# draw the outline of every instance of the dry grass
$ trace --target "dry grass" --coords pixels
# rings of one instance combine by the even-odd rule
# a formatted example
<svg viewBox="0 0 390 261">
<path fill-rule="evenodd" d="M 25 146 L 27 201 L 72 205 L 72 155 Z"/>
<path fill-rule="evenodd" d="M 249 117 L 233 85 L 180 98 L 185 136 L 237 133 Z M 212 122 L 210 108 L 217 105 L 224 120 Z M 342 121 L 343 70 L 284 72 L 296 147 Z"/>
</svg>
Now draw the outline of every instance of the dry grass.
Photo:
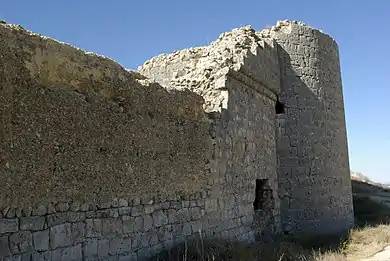
<svg viewBox="0 0 390 261">
<path fill-rule="evenodd" d="M 157 257 L 155 257 L 151 260 L 188 261 L 273 261 L 356 261 L 371 256 L 385 247 L 390 244 L 390 225 L 380 225 L 375 227 L 370 227 L 360 228 L 352 230 L 346 240 L 337 240 L 337 237 L 324 236 L 315 240 L 309 237 L 302 238 L 302 236 L 296 237 L 286 237 L 274 238 L 272 242 L 266 243 L 244 244 L 212 240 L 214 241 L 193 240 L 189 243 L 180 246 L 169 252 L 162 253 Z M 311 244 L 307 242 L 316 242 L 316 244 Z"/>
</svg>

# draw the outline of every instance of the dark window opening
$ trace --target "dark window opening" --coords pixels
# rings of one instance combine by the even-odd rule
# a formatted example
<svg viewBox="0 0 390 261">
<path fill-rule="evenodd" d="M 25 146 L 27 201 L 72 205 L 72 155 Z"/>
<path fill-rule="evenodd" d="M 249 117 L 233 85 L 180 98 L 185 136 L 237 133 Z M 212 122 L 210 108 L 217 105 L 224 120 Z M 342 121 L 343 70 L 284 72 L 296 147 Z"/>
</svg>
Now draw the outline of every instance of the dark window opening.
<svg viewBox="0 0 390 261">
<path fill-rule="evenodd" d="M 260 210 L 265 210 L 265 211 L 274 209 L 273 208 L 273 204 L 274 200 L 273 199 L 272 190 L 268 184 L 268 180 L 266 179 L 257 179 L 256 181 L 255 196 L 255 201 L 253 202 L 253 206 L 255 211 Z"/>
<path fill-rule="evenodd" d="M 276 114 L 284 114 L 285 112 L 285 107 L 284 103 L 280 102 L 278 97 L 275 105 L 275 108 Z"/>
</svg>

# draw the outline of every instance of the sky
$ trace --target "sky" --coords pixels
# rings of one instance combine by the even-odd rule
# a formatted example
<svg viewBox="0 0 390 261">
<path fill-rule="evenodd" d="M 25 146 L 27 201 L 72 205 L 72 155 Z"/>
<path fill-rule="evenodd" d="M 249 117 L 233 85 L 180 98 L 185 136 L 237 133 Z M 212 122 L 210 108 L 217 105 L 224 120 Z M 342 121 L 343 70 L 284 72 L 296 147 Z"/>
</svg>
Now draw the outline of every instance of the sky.
<svg viewBox="0 0 390 261">
<path fill-rule="evenodd" d="M 378 182 L 390 182 L 390 118 L 387 105 L 390 95 L 389 77 L 390 73 L 390 0 L 355 1 L 345 0 L 305 0 L 270 0 L 266 1 L 256 0 L 196 0 L 192 1 L 180 0 L 119 0 L 113 1 L 91 0 L 68 0 L 64 1 L 44 0 L 2 1 L 0 12 L 0 19 L 10 23 L 19 24 L 30 30 L 76 46 L 85 50 L 102 54 L 115 60 L 128 69 L 135 69 L 148 59 L 161 53 L 167 53 L 189 47 L 207 45 L 222 33 L 241 26 L 250 25 L 257 30 L 276 24 L 277 20 L 297 20 L 302 21 L 315 28 L 321 29 L 335 38 L 339 45 L 347 126 L 351 170 L 361 172 Z"/>
</svg>

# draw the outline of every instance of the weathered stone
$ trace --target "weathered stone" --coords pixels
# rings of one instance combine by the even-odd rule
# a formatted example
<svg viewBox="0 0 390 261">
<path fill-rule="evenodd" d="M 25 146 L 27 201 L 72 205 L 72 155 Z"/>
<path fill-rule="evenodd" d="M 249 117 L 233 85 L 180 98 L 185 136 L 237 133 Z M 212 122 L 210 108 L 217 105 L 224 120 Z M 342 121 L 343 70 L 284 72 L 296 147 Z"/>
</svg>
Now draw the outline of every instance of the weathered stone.
<svg viewBox="0 0 390 261">
<path fill-rule="evenodd" d="M 119 206 L 119 200 L 116 198 L 114 198 L 111 203 L 111 207 L 116 208 L 120 207 Z"/>
<path fill-rule="evenodd" d="M 72 241 L 73 245 L 75 243 L 80 243 L 84 242 L 86 234 L 86 226 L 84 222 L 79 222 L 71 224 Z"/>
<path fill-rule="evenodd" d="M 23 232 L 18 232 L 13 234 L 9 237 L 10 249 L 13 254 L 18 254 L 23 253 L 30 252 L 34 250 L 32 240 L 32 235 L 30 231 L 25 231 Z"/>
<path fill-rule="evenodd" d="M 0 234 L 2 234 L 14 232 L 18 231 L 19 227 L 19 221 L 17 218 L 13 219 L 4 218 L 0 219 Z"/>
<path fill-rule="evenodd" d="M 68 217 L 69 213 L 67 212 L 64 212 L 60 213 L 56 213 L 48 215 L 46 218 L 48 226 L 50 227 L 62 224 L 67 222 L 68 221 Z"/>
<path fill-rule="evenodd" d="M 71 223 L 80 222 L 85 221 L 86 217 L 86 213 L 84 212 L 69 212 L 68 215 L 68 221 Z"/>
<path fill-rule="evenodd" d="M 118 261 L 137 261 L 137 257 L 136 253 L 130 253 L 132 254 L 121 256 L 120 255 Z"/>
<path fill-rule="evenodd" d="M 81 203 L 80 210 L 84 212 L 85 212 L 89 210 L 89 204 L 87 203 L 83 203 L 82 205 Z"/>
<path fill-rule="evenodd" d="M 139 232 L 143 230 L 144 226 L 144 220 L 142 216 L 137 216 L 139 217 L 135 217 L 134 222 L 134 232 Z"/>
<path fill-rule="evenodd" d="M 80 243 L 79 245 L 63 248 L 56 249 L 52 251 L 52 260 L 61 261 L 78 261 L 82 260 L 82 246 Z"/>
<path fill-rule="evenodd" d="M 151 215 L 146 215 L 142 216 L 143 218 L 144 227 L 144 231 L 148 231 L 153 228 L 153 219 Z"/>
<path fill-rule="evenodd" d="M 58 212 L 64 212 L 69 211 L 70 207 L 69 203 L 65 202 L 60 202 L 55 205 L 55 210 Z"/>
<path fill-rule="evenodd" d="M 144 207 L 141 205 L 136 206 L 132 207 L 131 211 L 131 215 L 134 216 L 140 216 L 144 214 Z"/>
<path fill-rule="evenodd" d="M 20 230 L 29 230 L 34 231 L 43 230 L 45 222 L 45 217 L 39 216 L 34 216 L 30 217 L 24 217 L 20 218 Z"/>
<path fill-rule="evenodd" d="M 20 255 L 14 255 L 12 256 L 6 257 L 5 256 L 4 261 L 22 261 L 21 257 L 22 259 L 22 256 Z"/>
<path fill-rule="evenodd" d="M 79 202 L 72 202 L 70 205 L 70 211 L 75 212 L 77 212 L 81 210 L 81 203 Z"/>
<path fill-rule="evenodd" d="M 48 251 L 44 252 L 33 252 L 32 255 L 32 261 L 50 261 L 52 260 L 51 255 L 52 257 L 52 253 L 51 251 Z"/>
<path fill-rule="evenodd" d="M 161 210 L 154 212 L 153 214 L 153 218 L 154 226 L 156 227 L 160 227 L 164 225 L 168 224 L 168 218 L 165 212 Z"/>
<path fill-rule="evenodd" d="M 100 219 L 87 219 L 86 222 L 86 234 L 88 238 L 97 237 L 101 237 L 102 235 L 102 220 Z"/>
<path fill-rule="evenodd" d="M 119 207 L 128 207 L 128 205 L 129 205 L 127 200 L 123 199 L 119 199 L 119 203 L 118 201 Z"/>
<path fill-rule="evenodd" d="M 112 255 L 119 255 L 123 254 L 128 253 L 131 251 L 131 239 L 129 238 L 122 239 L 120 238 L 114 238 L 116 239 L 111 239 L 109 242 L 109 253 Z"/>
<path fill-rule="evenodd" d="M 123 232 L 124 233 L 130 233 L 134 232 L 134 227 L 135 219 L 134 217 L 126 216 L 122 216 Z"/>
<path fill-rule="evenodd" d="M 6 214 L 5 217 L 8 218 L 12 218 L 16 217 L 16 208 L 12 207 L 10 207 L 10 208 Z"/>
<path fill-rule="evenodd" d="M 71 225 L 70 223 L 67 223 L 59 225 L 50 228 L 50 246 L 53 250 L 59 247 L 65 247 L 69 246 L 73 244 L 72 239 L 72 234 Z"/>
<path fill-rule="evenodd" d="M 86 257 L 98 257 L 98 239 L 88 239 L 85 243 L 85 245 L 83 249 L 83 255 Z"/>
<path fill-rule="evenodd" d="M 9 247 L 9 241 L 8 236 L 1 236 L 0 239 L 0 256 L 7 256 L 11 254 Z"/>
<path fill-rule="evenodd" d="M 144 213 L 147 214 L 152 214 L 155 210 L 155 209 L 154 205 L 146 205 L 144 208 Z"/>
<path fill-rule="evenodd" d="M 119 216 L 127 215 L 131 215 L 131 207 L 120 207 L 118 210 Z"/>
<path fill-rule="evenodd" d="M 35 250 L 40 251 L 44 251 L 49 250 L 49 238 L 50 240 L 49 234 L 49 230 L 43 230 L 45 231 L 41 231 L 35 232 L 33 234 L 33 242 Z"/>
<path fill-rule="evenodd" d="M 46 206 L 41 204 L 42 205 L 40 205 L 32 211 L 32 215 L 37 216 L 42 216 L 47 214 L 47 208 Z"/>
<path fill-rule="evenodd" d="M 106 237 L 113 237 L 121 235 L 123 232 L 122 224 L 122 220 L 118 218 L 109 218 L 105 219 L 102 219 L 102 235 Z"/>
</svg>

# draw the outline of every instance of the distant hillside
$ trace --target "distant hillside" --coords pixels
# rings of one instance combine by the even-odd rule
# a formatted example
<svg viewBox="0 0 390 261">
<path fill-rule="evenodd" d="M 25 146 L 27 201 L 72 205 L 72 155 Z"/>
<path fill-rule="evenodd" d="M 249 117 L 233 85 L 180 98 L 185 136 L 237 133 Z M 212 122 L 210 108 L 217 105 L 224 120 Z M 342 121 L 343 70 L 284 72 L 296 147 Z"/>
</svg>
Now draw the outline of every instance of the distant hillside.
<svg viewBox="0 0 390 261">
<path fill-rule="evenodd" d="M 351 172 L 351 179 L 357 181 L 362 182 L 373 185 L 381 187 L 388 188 L 390 187 L 390 183 L 386 184 L 378 183 L 373 181 L 362 173 L 358 172 Z"/>
</svg>

